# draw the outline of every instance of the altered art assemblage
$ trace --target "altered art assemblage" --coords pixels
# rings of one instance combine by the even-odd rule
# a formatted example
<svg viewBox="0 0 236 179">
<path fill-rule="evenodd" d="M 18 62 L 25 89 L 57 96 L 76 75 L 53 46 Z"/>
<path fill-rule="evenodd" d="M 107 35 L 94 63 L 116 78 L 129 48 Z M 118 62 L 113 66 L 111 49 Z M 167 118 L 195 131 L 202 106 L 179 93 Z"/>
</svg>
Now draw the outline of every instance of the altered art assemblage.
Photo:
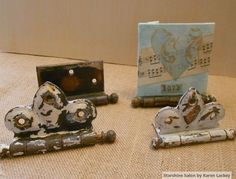
<svg viewBox="0 0 236 179">
<path fill-rule="evenodd" d="M 89 99 L 79 99 L 68 101 L 63 91 L 51 82 L 45 82 L 38 90 L 34 96 L 32 105 L 24 106 L 18 106 L 10 110 L 5 117 L 5 124 L 6 128 L 14 133 L 15 138 L 10 145 L 1 145 L 0 156 L 1 158 L 44 153 L 48 152 L 73 148 L 94 145 L 97 143 L 111 143 L 115 141 L 116 133 L 112 130 L 105 133 L 97 133 L 93 130 L 92 121 L 97 117 L 97 111 L 95 106 Z"/>
<path fill-rule="evenodd" d="M 236 133 L 235 129 L 220 129 L 218 121 L 224 118 L 225 111 L 222 105 L 218 103 L 215 97 L 210 95 L 206 95 L 208 78 L 208 68 L 212 61 L 212 55 L 214 28 L 214 23 L 161 23 L 155 22 L 139 23 L 138 28 L 137 92 L 131 103 L 133 107 L 164 107 L 159 110 L 155 117 L 155 121 L 153 125 L 156 135 L 152 141 L 152 146 L 156 149 L 174 147 L 190 144 L 201 143 L 226 140 L 235 138 Z M 118 96 L 115 92 L 109 95 L 104 92 L 105 86 L 103 63 L 102 61 L 86 61 L 72 64 L 41 66 L 36 67 L 39 87 L 33 99 L 33 104 L 26 106 L 18 106 L 10 110 L 6 115 L 4 120 L 6 128 L 14 133 L 14 140 L 8 145 L 4 144 L 0 145 L 0 157 L 2 158 L 44 153 L 54 151 L 94 145 L 98 143 L 113 143 L 116 138 L 116 133 L 112 130 L 105 132 L 98 133 L 93 130 L 92 122 L 97 116 L 96 106 L 118 103 Z"/>
</svg>

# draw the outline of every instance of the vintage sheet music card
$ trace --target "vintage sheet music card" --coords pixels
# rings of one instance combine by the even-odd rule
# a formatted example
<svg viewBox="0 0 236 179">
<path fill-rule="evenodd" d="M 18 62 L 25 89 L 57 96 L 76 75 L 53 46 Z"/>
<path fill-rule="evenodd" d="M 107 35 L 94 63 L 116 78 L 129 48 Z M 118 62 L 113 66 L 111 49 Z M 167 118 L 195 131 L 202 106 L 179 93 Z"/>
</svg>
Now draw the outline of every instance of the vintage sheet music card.
<svg viewBox="0 0 236 179">
<path fill-rule="evenodd" d="M 168 23 L 150 22 L 148 23 L 139 23 L 138 28 L 139 41 L 138 46 L 138 73 L 137 96 L 176 96 L 181 95 L 192 86 L 198 89 L 200 93 L 206 93 L 207 88 L 208 72 L 209 65 L 212 61 L 212 53 L 214 29 L 214 23 Z"/>
</svg>

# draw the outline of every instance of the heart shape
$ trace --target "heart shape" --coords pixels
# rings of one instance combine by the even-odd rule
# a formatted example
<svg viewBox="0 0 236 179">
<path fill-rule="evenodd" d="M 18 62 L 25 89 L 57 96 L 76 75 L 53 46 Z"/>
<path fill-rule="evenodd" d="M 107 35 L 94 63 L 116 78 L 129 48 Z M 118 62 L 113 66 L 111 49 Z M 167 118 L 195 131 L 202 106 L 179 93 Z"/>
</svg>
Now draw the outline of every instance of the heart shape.
<svg viewBox="0 0 236 179">
<path fill-rule="evenodd" d="M 191 28 L 187 34 L 176 36 L 173 33 L 163 28 L 162 28 L 155 30 L 151 37 L 151 44 L 153 49 L 155 53 L 156 54 L 160 56 L 160 61 L 163 65 L 168 73 L 169 73 L 174 80 L 178 79 L 185 70 L 188 69 L 191 64 L 196 57 L 197 59 L 198 51 L 199 47 L 202 41 L 202 33 L 200 29 L 198 28 Z"/>
</svg>

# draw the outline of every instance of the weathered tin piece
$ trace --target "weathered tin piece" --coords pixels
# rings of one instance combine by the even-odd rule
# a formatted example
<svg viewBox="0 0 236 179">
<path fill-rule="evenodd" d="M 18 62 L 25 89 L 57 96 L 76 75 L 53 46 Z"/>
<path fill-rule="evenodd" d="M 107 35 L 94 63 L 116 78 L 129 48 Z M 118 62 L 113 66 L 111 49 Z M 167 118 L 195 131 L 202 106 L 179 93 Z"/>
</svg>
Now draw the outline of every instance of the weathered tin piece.
<svg viewBox="0 0 236 179">
<path fill-rule="evenodd" d="M 105 133 L 98 134 L 92 130 L 92 121 L 96 118 L 97 114 L 96 108 L 90 100 L 86 99 L 79 99 L 71 101 L 68 101 L 63 91 L 51 82 L 46 82 L 39 88 L 34 97 L 33 104 L 29 106 L 21 106 L 11 109 L 5 116 L 5 127 L 14 133 L 16 138 L 10 145 L 0 145 L 0 157 L 17 156 L 44 153 L 57 150 L 94 145 L 97 143 L 111 143 L 115 141 L 116 136 L 115 132 L 111 130 Z"/>
<path fill-rule="evenodd" d="M 139 107 L 157 107 L 169 105 L 170 106 L 175 106 L 178 102 L 181 96 L 152 96 L 148 97 L 134 97 L 131 102 L 132 107 L 136 108 Z"/>
<path fill-rule="evenodd" d="M 175 106 L 177 105 L 179 100 L 180 100 L 181 96 L 144 96 L 142 97 L 134 97 L 131 102 L 132 107 L 136 108 L 139 107 L 156 107 L 171 106 Z M 205 103 L 214 102 L 216 101 L 215 97 L 214 97 L 210 95 L 205 95 L 201 94 L 202 98 L 202 99 L 204 102 Z"/>
<path fill-rule="evenodd" d="M 171 147 L 184 145 L 198 143 L 202 143 L 221 140 L 234 139 L 236 134 L 235 129 L 218 129 L 218 121 L 223 119 L 225 113 L 224 109 L 222 105 L 216 102 L 206 102 L 210 100 L 203 96 L 194 88 L 190 88 L 181 98 L 177 106 L 175 107 L 165 107 L 160 110 L 157 114 L 155 118 L 155 122 L 154 127 L 157 134 L 157 137 L 154 138 L 152 143 L 154 148 L 165 147 Z"/>
<path fill-rule="evenodd" d="M 106 133 L 97 134 L 96 132 L 90 131 L 83 131 L 69 132 L 62 134 L 51 134 L 43 137 L 31 138 L 27 138 L 19 139 L 10 144 L 10 146 L 4 145 L 6 146 L 0 146 L 0 156 L 1 158 L 8 157 L 13 157 L 27 155 L 38 154 L 45 153 L 53 151 L 62 150 L 73 148 L 83 147 L 88 146 L 94 145 L 98 143 L 111 143 L 115 141 L 116 135 L 114 131 L 111 130 Z"/>
<path fill-rule="evenodd" d="M 37 72 L 38 82 L 39 86 L 48 81 L 52 82 L 62 89 L 69 100 L 81 98 L 85 98 L 91 100 L 96 106 L 101 105 L 113 104 L 117 103 L 118 99 L 118 95 L 115 93 L 110 94 L 112 95 L 107 95 L 104 91 L 104 78 L 103 61 L 85 61 L 87 62 L 82 62 L 74 64 L 43 66 L 39 66 L 36 68 Z"/>
<path fill-rule="evenodd" d="M 234 129 L 210 129 L 206 130 L 201 130 L 184 132 L 169 134 L 160 135 L 156 137 L 154 137 L 152 143 L 153 147 L 157 149 L 160 148 L 167 148 L 180 146 L 185 145 L 200 143 L 204 143 L 216 141 L 228 140 L 232 140 L 234 139 L 236 134 Z"/>
</svg>

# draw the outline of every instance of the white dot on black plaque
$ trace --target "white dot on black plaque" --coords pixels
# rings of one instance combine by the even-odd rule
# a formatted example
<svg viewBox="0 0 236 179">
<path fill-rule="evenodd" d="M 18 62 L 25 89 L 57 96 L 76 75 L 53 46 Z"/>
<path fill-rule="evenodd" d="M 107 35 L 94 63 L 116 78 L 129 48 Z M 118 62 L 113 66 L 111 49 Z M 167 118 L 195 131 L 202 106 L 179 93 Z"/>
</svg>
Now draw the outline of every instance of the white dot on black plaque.
<svg viewBox="0 0 236 179">
<path fill-rule="evenodd" d="M 74 70 L 72 69 L 69 70 L 69 74 L 70 76 L 74 75 Z"/>
<path fill-rule="evenodd" d="M 93 77 L 92 82 L 95 86 L 97 84 L 97 80 L 94 78 Z"/>
</svg>

